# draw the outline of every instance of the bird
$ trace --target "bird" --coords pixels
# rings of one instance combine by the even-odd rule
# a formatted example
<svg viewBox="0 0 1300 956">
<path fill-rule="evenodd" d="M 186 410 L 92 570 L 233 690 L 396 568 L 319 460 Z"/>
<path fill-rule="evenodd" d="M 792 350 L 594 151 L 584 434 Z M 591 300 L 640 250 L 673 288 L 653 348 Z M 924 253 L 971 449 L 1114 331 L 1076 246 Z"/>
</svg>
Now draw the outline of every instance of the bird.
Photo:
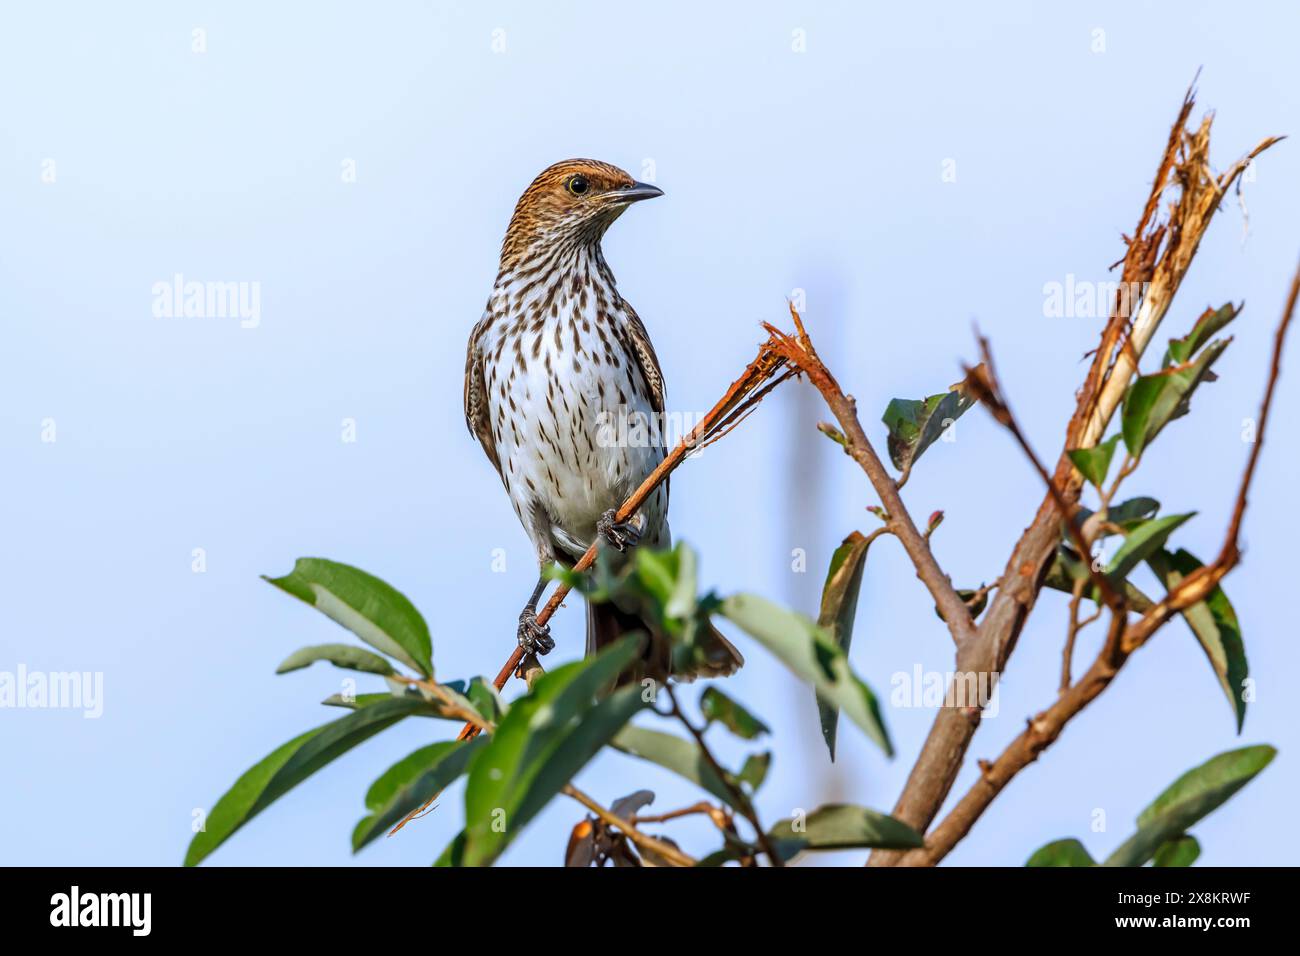
<svg viewBox="0 0 1300 956">
<path fill-rule="evenodd" d="M 668 482 L 661 483 L 628 521 L 616 522 L 616 510 L 665 457 L 662 441 L 617 440 L 618 434 L 646 436 L 647 430 L 617 429 L 616 422 L 661 422 L 665 407 L 665 379 L 645 325 L 620 292 L 600 245 L 607 228 L 633 204 L 664 195 L 660 188 L 637 180 L 616 165 L 589 159 L 570 159 L 553 164 L 536 176 L 517 201 L 502 244 L 498 273 L 484 312 L 468 337 L 463 404 L 467 425 L 496 471 L 534 549 L 539 569 L 538 582 L 518 618 L 517 640 L 525 652 L 544 656 L 555 647 L 548 626 L 537 623 L 536 609 L 552 564 L 572 566 L 599 537 L 610 560 L 624 562 L 633 547 L 669 548 Z M 593 654 L 630 631 L 643 634 L 642 657 L 623 679 L 666 679 L 671 668 L 663 642 L 637 608 L 588 600 L 586 654 Z M 703 650 L 689 671 L 671 675 L 678 680 L 731 675 L 744 663 L 738 650 L 710 624 L 695 642 Z"/>
</svg>

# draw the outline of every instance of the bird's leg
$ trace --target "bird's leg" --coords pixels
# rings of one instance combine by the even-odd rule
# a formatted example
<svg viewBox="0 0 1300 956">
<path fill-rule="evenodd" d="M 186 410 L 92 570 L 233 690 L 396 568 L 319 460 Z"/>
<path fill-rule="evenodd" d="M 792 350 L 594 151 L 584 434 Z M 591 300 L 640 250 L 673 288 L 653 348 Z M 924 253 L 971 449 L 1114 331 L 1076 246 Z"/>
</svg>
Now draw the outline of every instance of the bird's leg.
<svg viewBox="0 0 1300 956">
<path fill-rule="evenodd" d="M 536 607 L 548 580 L 544 573 L 540 578 L 527 603 L 519 616 L 517 636 L 519 645 L 528 653 L 544 655 L 550 652 L 556 644 L 550 634 L 549 626 L 537 623 Z"/>
<path fill-rule="evenodd" d="M 628 548 L 636 545 L 642 534 L 641 525 L 636 516 L 624 522 L 616 522 L 616 509 L 609 509 L 598 519 L 596 527 L 598 533 L 611 547 L 620 552 L 625 552 Z"/>
</svg>

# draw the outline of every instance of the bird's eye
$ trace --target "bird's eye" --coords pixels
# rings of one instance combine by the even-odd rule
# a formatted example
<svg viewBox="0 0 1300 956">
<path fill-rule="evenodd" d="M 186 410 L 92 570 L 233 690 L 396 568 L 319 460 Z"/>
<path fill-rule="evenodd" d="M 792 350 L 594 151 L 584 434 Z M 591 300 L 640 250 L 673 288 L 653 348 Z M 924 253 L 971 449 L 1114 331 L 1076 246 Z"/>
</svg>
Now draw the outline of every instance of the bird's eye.
<svg viewBox="0 0 1300 956">
<path fill-rule="evenodd" d="M 579 174 L 571 177 L 567 183 L 567 187 L 570 192 L 576 195 L 581 195 L 587 192 L 590 184 L 587 178 Z"/>
</svg>

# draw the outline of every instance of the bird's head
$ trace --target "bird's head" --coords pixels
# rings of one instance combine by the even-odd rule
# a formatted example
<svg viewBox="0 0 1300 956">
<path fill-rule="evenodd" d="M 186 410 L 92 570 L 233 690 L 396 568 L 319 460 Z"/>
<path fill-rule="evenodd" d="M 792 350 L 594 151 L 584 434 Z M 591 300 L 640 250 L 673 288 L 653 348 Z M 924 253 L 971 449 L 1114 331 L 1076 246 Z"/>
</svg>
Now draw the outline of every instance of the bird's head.
<svg viewBox="0 0 1300 956">
<path fill-rule="evenodd" d="M 539 242 L 567 244 L 598 241 L 610 224 L 632 203 L 662 195 L 662 189 L 636 181 L 625 171 L 610 164 L 588 159 L 571 159 L 554 164 L 539 174 L 519 199 L 507 233 L 502 256 L 522 253 Z"/>
</svg>

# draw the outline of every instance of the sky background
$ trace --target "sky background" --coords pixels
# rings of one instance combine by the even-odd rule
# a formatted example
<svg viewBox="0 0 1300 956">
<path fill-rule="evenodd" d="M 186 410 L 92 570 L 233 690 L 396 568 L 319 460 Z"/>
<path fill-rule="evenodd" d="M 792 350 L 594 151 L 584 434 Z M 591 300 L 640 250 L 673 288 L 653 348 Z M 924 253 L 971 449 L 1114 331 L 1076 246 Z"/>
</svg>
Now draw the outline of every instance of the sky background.
<svg viewBox="0 0 1300 956">
<path fill-rule="evenodd" d="M 1297 13 L 1288 5 L 1122 4 L 675 3 L 599 8 L 579 3 L 8 4 L 0 18 L 0 436 L 3 453 L 0 670 L 102 671 L 105 712 L 0 710 L 0 863 L 179 864 L 193 817 L 276 745 L 339 714 L 318 705 L 351 674 L 322 665 L 277 678 L 272 671 L 296 647 L 348 638 L 336 625 L 259 580 L 310 554 L 355 564 L 395 584 L 426 614 L 443 679 L 495 673 L 512 648 L 515 618 L 536 573 L 525 536 L 461 414 L 464 344 L 493 284 L 500 240 L 517 196 L 540 169 L 570 155 L 602 158 L 661 185 L 665 198 L 633 208 L 606 237 L 605 254 L 655 340 L 673 410 L 695 415 L 712 405 L 801 289 L 809 328 L 883 450 L 879 415 L 890 398 L 940 392 L 975 354 L 973 322 L 991 338 L 1009 399 L 1037 450 L 1054 456 L 1102 319 L 1044 315 L 1045 283 L 1106 280 L 1137 217 L 1185 87 L 1201 67 L 1197 113 L 1217 110 L 1211 159 L 1221 169 L 1268 134 L 1300 133 Z M 1258 689 L 1241 738 L 1202 651 L 1181 621 L 1166 628 L 1040 760 L 1017 778 L 948 861 L 1019 866 L 1044 841 L 1076 835 L 1099 857 L 1126 839 L 1138 811 L 1183 771 L 1233 746 L 1269 741 L 1282 753 L 1256 781 L 1196 829 L 1208 864 L 1294 864 L 1300 836 L 1275 822 L 1293 812 L 1300 744 L 1292 696 L 1300 645 L 1281 601 L 1291 582 L 1300 357 L 1292 350 L 1245 526 L 1246 562 L 1229 580 Z M 812 427 L 826 414 L 808 385 L 790 385 L 673 478 L 672 531 L 701 551 L 704 588 L 753 590 L 813 613 L 832 547 L 850 530 L 873 528 L 865 477 Z M 1256 414 L 1271 337 L 1300 247 L 1300 151 L 1288 140 L 1262 156 L 1245 190 L 1250 232 L 1234 199 L 1212 226 L 1157 343 L 1185 331 L 1205 306 L 1246 300 L 1216 382 L 1198 393 L 1193 416 L 1171 425 L 1126 490 L 1160 497 L 1166 513 L 1199 510 L 1174 541 L 1207 558 L 1217 549 L 1246 453 L 1242 422 Z M 211 858 L 211 864 L 429 864 L 461 824 L 459 786 L 421 823 L 352 857 L 348 840 L 369 783 L 393 762 L 454 725 L 408 720 L 349 753 L 263 813 Z M 885 707 L 898 755 L 892 762 L 844 723 L 838 763 L 827 762 L 810 694 L 753 642 L 737 637 L 749 663 L 724 689 L 768 719 L 775 762 L 758 804 L 766 820 L 835 799 L 890 809 L 934 716 L 927 708 Z M 1042 497 L 1041 483 L 1008 436 L 977 408 L 919 464 L 904 494 L 915 516 L 947 511 L 934 550 L 959 587 L 993 581 Z M 851 659 L 884 698 L 895 674 L 951 669 L 951 640 L 895 541 L 871 549 Z M 969 755 L 992 758 L 1055 693 L 1066 599 L 1048 592 L 1021 637 L 999 703 Z M 152 286 L 174 277 L 260 284 L 258 327 L 230 318 L 154 318 Z M 645 786 L 663 811 L 698 799 L 685 783 L 612 752 L 598 758 L 577 781 L 603 803 Z M 506 864 L 557 864 L 580 807 L 557 799 L 504 856 Z M 556 618 L 553 665 L 582 653 L 582 612 L 576 601 Z M 665 830 L 699 853 L 717 845 L 705 822 L 687 821 Z M 737 764 L 744 750 L 716 729 L 718 752 Z M 1090 661 L 1100 634 L 1086 631 L 1075 660 Z"/>
</svg>

